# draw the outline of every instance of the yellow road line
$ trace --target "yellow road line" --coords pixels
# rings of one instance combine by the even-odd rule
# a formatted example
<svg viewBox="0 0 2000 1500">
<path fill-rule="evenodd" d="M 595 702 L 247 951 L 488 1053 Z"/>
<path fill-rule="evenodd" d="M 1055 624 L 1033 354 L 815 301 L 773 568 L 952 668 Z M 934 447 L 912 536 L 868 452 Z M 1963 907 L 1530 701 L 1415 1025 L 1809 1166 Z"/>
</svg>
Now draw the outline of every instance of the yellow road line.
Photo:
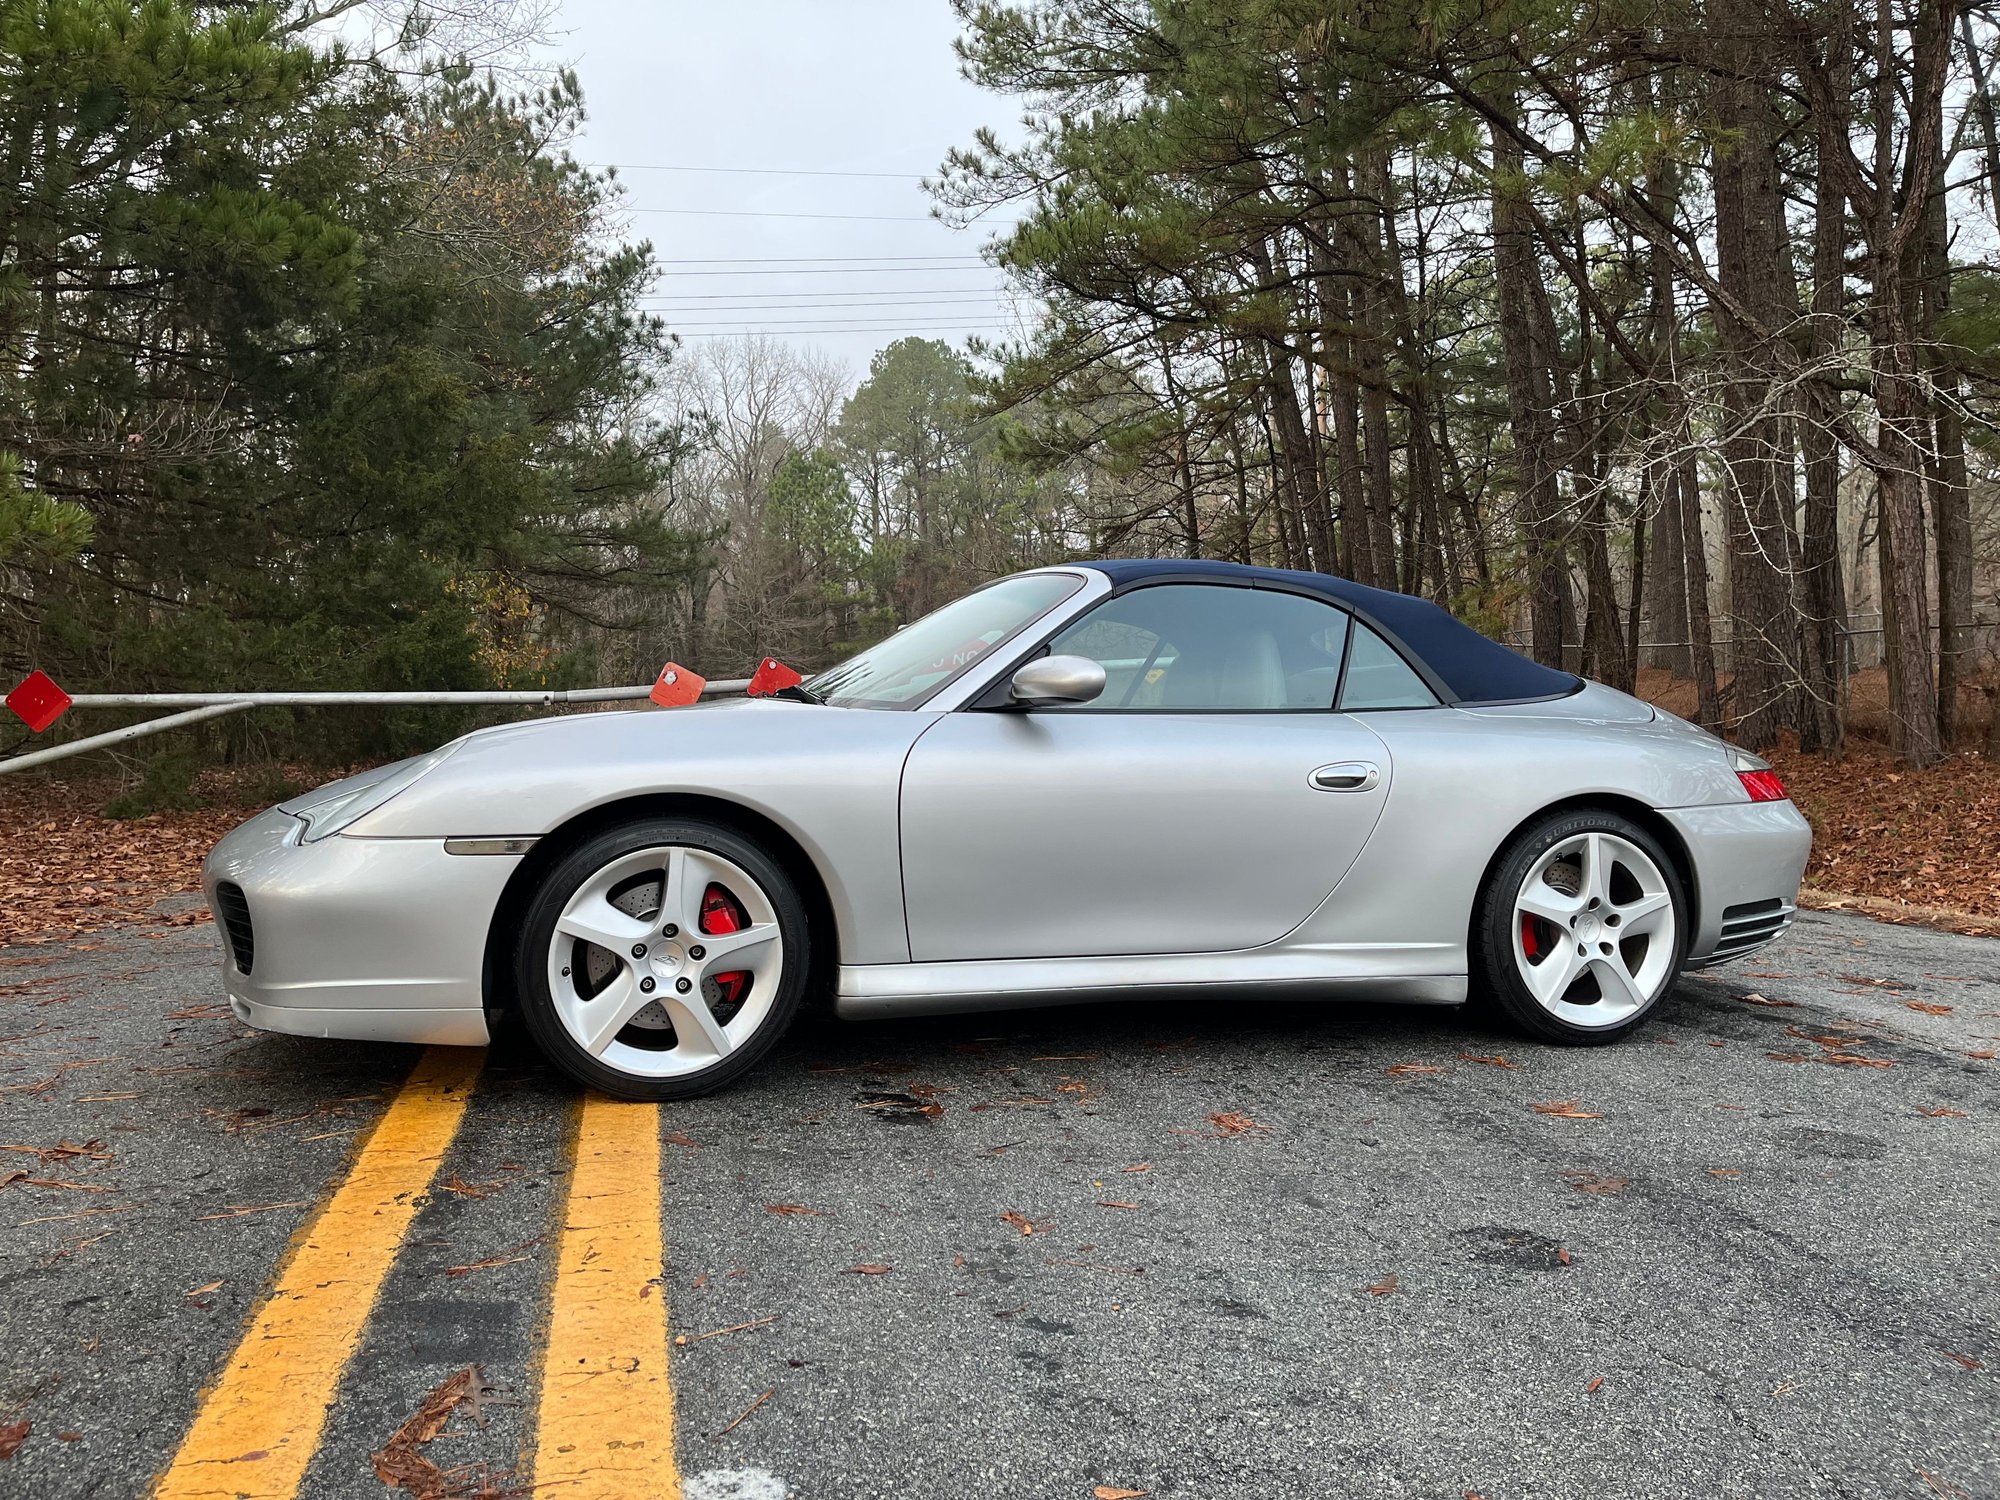
<svg viewBox="0 0 2000 1500">
<path fill-rule="evenodd" d="M 426 1052 L 358 1153 L 338 1190 L 296 1236 L 271 1290 L 250 1319 L 230 1363 L 204 1397 L 189 1433 L 155 1490 L 156 1500 L 282 1500 L 295 1495 L 319 1441 L 336 1388 L 415 1213 L 460 1123 L 484 1054 L 471 1048 L 433 1048 Z"/>
<path fill-rule="evenodd" d="M 668 1352 L 661 1211 L 661 1145 L 658 1106 L 617 1102 L 593 1095 L 583 1105 L 558 1260 L 542 1380 L 535 1457 L 535 1492 L 569 1500 L 679 1500 L 682 1490 L 675 1452 L 675 1413 Z"/>
</svg>

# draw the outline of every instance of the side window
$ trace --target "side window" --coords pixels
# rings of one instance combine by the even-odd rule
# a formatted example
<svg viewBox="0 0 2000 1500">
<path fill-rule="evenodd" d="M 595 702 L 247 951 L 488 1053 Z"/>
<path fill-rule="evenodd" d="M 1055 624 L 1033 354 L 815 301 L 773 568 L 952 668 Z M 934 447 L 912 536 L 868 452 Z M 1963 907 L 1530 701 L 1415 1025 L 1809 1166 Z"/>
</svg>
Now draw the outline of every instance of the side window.
<svg viewBox="0 0 2000 1500">
<path fill-rule="evenodd" d="M 1086 656 L 1105 666 L 1106 691 L 1083 711 L 1326 710 L 1332 706 L 1348 624 L 1346 612 L 1318 600 L 1275 591 L 1201 584 L 1164 584 L 1138 589 L 1109 600 L 1066 629 L 1051 644 L 1051 653 Z"/>
<path fill-rule="evenodd" d="M 1436 706 L 1438 698 L 1393 648 L 1368 626 L 1357 623 L 1339 706 L 1345 711 L 1427 707 Z"/>
</svg>

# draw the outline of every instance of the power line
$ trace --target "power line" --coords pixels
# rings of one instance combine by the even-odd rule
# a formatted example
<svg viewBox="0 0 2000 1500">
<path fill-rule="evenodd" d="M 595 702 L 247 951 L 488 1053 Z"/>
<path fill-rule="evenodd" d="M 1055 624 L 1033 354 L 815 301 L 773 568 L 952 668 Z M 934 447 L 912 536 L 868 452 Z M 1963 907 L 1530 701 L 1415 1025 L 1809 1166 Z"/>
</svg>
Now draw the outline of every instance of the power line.
<svg viewBox="0 0 2000 1500">
<path fill-rule="evenodd" d="M 735 257 L 675 258 L 654 258 L 655 265 L 744 264 L 788 264 L 811 263 L 819 264 L 902 261 L 955 261 L 983 263 L 982 258 L 976 255 L 950 254 L 932 254 L 868 256 Z"/>
<path fill-rule="evenodd" d="M 927 326 L 972 326 L 976 323 L 983 322 L 996 326 L 1012 326 L 1003 320 L 995 319 L 985 313 L 960 321 L 933 323 Z M 743 320 L 724 320 L 719 322 L 690 322 L 679 326 L 694 329 L 709 328 L 738 328 L 747 326 Z M 798 327 L 844 324 L 850 325 L 863 320 L 841 319 L 802 319 L 793 321 Z"/>
<path fill-rule="evenodd" d="M 872 312 L 878 317 L 906 313 L 922 312 L 927 307 L 936 309 L 936 316 L 985 317 L 1011 311 L 994 302 L 969 304 L 978 310 L 956 314 L 951 311 L 953 304 L 921 304 L 911 307 L 901 307 L 895 304 L 837 303 L 782 307 L 772 307 L 753 304 L 687 309 L 651 308 L 645 310 L 673 326 L 688 326 L 680 321 L 687 316 L 701 317 L 709 314 L 758 312 L 784 317 L 825 312 Z"/>
<path fill-rule="evenodd" d="M 716 294 L 663 296 L 655 294 L 640 299 L 647 305 L 657 307 L 693 303 L 727 302 L 732 299 L 751 298 L 756 300 L 741 305 L 781 307 L 786 303 L 797 304 L 833 296 L 871 299 L 823 304 L 849 306 L 942 305 L 975 302 L 994 303 L 1006 294 L 998 289 L 975 295 L 959 295 L 975 289 L 865 289 L 830 292 L 824 290 L 792 293 L 735 292 Z"/>
<path fill-rule="evenodd" d="M 815 328 L 757 327 L 715 331 L 677 331 L 677 337 L 688 341 L 709 339 L 792 336 L 803 337 L 822 337 L 832 334 L 895 334 L 899 335 L 1007 332 L 1006 327 L 977 325 L 944 324 L 832 330 Z"/>
<path fill-rule="evenodd" d="M 942 224 L 932 216 L 896 216 L 808 213 L 784 211 L 759 211 L 679 208 L 628 208 L 618 210 L 624 213 L 687 216 L 775 218 L 792 219 Z"/>
<path fill-rule="evenodd" d="M 687 270 L 658 272 L 660 277 L 781 276 L 879 274 L 886 272 L 944 273 L 985 272 L 994 269 L 983 264 L 972 265 L 904 266 L 805 268 L 793 270 L 770 269 L 693 271 Z"/>
<path fill-rule="evenodd" d="M 595 170 L 613 169 L 623 171 L 636 170 L 725 175 L 770 175 L 857 178 L 918 182 L 922 180 L 923 174 L 862 171 L 856 170 L 750 167 L 725 167 L 646 163 L 590 163 Z"/>
<path fill-rule="evenodd" d="M 709 327 L 703 324 L 671 330 L 681 338 L 739 338 L 748 334 L 811 334 L 816 338 L 833 334 L 927 334 L 931 332 L 1012 332 L 1014 325 L 1007 322 L 884 322 L 884 324 L 848 324 L 834 328 L 817 324 L 715 324 Z"/>
</svg>

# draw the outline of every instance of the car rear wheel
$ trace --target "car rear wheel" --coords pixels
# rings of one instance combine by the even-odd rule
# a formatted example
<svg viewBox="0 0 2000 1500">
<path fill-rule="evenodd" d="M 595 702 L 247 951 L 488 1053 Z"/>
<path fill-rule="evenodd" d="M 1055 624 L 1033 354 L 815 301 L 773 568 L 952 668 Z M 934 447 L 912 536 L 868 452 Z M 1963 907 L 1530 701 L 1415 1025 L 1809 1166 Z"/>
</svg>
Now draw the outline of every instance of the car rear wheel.
<svg viewBox="0 0 2000 1500">
<path fill-rule="evenodd" d="M 694 820 L 647 819 L 599 833 L 566 854 L 548 871 L 530 904 L 516 955 L 524 1025 L 550 1060 L 576 1080 L 617 1097 L 645 1100 L 689 1099 L 721 1088 L 751 1069 L 776 1044 L 798 1010 L 809 967 L 809 931 L 804 906 L 783 870 L 754 843 L 729 828 Z"/>
<path fill-rule="evenodd" d="M 1560 1044 L 1587 1045 L 1612 1042 L 1634 1031 L 1670 989 L 1681 969 L 1686 946 L 1687 898 L 1675 864 L 1652 835 L 1630 820 L 1604 809 L 1553 814 L 1522 833 L 1505 851 L 1481 900 L 1474 931 L 1476 976 L 1509 1019 L 1534 1036 Z"/>
</svg>

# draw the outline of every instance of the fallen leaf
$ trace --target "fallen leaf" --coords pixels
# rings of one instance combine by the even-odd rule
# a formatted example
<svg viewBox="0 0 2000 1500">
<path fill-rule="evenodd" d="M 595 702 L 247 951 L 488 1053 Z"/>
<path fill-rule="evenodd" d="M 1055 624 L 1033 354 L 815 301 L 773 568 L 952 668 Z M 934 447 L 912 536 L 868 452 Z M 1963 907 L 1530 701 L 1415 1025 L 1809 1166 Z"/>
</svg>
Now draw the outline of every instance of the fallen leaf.
<svg viewBox="0 0 2000 1500">
<path fill-rule="evenodd" d="M 1092 1490 L 1094 1500 L 1143 1500 L 1151 1493 L 1148 1491 L 1099 1485 Z"/>
<path fill-rule="evenodd" d="M 1025 1215 L 1018 1211 L 1010 1210 L 998 1215 L 1001 1220 L 1017 1228 L 1024 1237 L 1036 1233 L 1037 1226 Z"/>
<path fill-rule="evenodd" d="M 455 1173 L 439 1185 L 441 1190 L 476 1199 L 482 1199 L 499 1190 L 504 1184 L 500 1182 L 481 1184 L 467 1184 Z"/>
<path fill-rule="evenodd" d="M 771 1214 L 785 1216 L 822 1216 L 822 1211 L 804 1205 L 792 1203 L 766 1205 L 766 1211 Z"/>
<path fill-rule="evenodd" d="M 1573 1119 L 1601 1119 L 1602 1115 L 1581 1109 L 1579 1101 L 1574 1099 L 1548 1102 L 1532 1102 L 1529 1107 L 1536 1113 L 1553 1117 Z"/>
<path fill-rule="evenodd" d="M 1110 1200 L 1099 1200 L 1097 1206 L 1110 1209 L 1129 1210 L 1136 1211 L 1141 1207 L 1135 1203 Z"/>
<path fill-rule="evenodd" d="M 888 1274 L 891 1270 L 891 1265 L 880 1263 L 866 1263 L 853 1266 L 848 1269 L 850 1273 L 870 1276 Z"/>
<path fill-rule="evenodd" d="M 1123 1173 L 1130 1174 L 1148 1172 L 1152 1170 L 1151 1163 L 1139 1163 L 1122 1169 Z"/>
<path fill-rule="evenodd" d="M 1916 1112 L 1920 1115 L 1934 1118 L 1967 1117 L 1967 1112 L 1943 1106 L 1931 1108 L 1921 1108 Z"/>
<path fill-rule="evenodd" d="M 1571 1263 L 1571 1254 L 1565 1247 L 1558 1247 L 1557 1254 L 1557 1260 L 1559 1264 L 1567 1266 Z"/>
<path fill-rule="evenodd" d="M 1460 1052 L 1459 1056 L 1465 1061 L 1499 1068 L 1513 1070 L 1516 1065 L 1500 1054 L 1485 1056 Z"/>
<path fill-rule="evenodd" d="M 1906 1008 L 1922 1013 L 1937 1016 L 1952 1014 L 1955 1007 L 1945 1004 L 1911 1000 L 1905 1002 Z"/>
<path fill-rule="evenodd" d="M 1976 1060 L 1992 1060 L 1999 1056 L 1994 1050 L 1976 1050 L 1965 1053 L 1968 1058 Z"/>
<path fill-rule="evenodd" d="M 1224 1136 L 1235 1136 L 1251 1132 L 1266 1132 L 1269 1127 L 1240 1112 L 1222 1112 L 1209 1115 L 1207 1120 Z"/>
<path fill-rule="evenodd" d="M 1738 1168 L 1707 1168 L 1709 1174 L 1720 1178 L 1739 1178 L 1742 1174 Z"/>
<path fill-rule="evenodd" d="M 1770 1008 L 1797 1008 L 1797 1002 L 1781 999 L 1770 998 L 1758 993 L 1746 993 L 1734 997 L 1737 1001 L 1755 1006 Z"/>
<path fill-rule="evenodd" d="M 907 1092 L 870 1093 L 857 1096 L 855 1107 L 891 1117 L 923 1117 L 936 1118 L 944 1113 L 944 1106 L 934 1099 L 925 1100 Z"/>
<path fill-rule="evenodd" d="M 1400 1063 L 1384 1069 L 1386 1074 L 1391 1077 L 1424 1074 L 1435 1074 L 1447 1071 L 1442 1066 L 1418 1063 Z"/>
<path fill-rule="evenodd" d="M 1369 1285 L 1365 1289 L 1371 1296 L 1382 1297 L 1401 1291 L 1398 1274 L 1390 1272 L 1377 1282 Z"/>
<path fill-rule="evenodd" d="M 225 1280 L 217 1280 L 188 1291 L 183 1294 L 185 1298 L 193 1298 L 203 1296 L 220 1290 L 225 1284 Z"/>
<path fill-rule="evenodd" d="M 30 1434 L 32 1424 L 26 1420 L 0 1424 L 0 1460 L 11 1458 Z"/>
<path fill-rule="evenodd" d="M 1980 1370 L 1986 1368 L 1982 1362 L 1971 1356 L 1947 1349 L 1939 1351 L 1968 1370 Z"/>
<path fill-rule="evenodd" d="M 1608 1195 L 1621 1193 L 1630 1182 L 1629 1178 L 1606 1176 L 1585 1172 L 1571 1172 L 1563 1174 L 1573 1188 L 1584 1193 Z"/>
<path fill-rule="evenodd" d="M 425 1396 L 413 1414 L 371 1458 L 377 1478 L 393 1488 L 400 1487 L 422 1500 L 468 1492 L 470 1486 L 452 1483 L 460 1477 L 472 1478 L 471 1472 L 443 1471 L 419 1450 L 440 1434 L 454 1412 L 466 1405 L 476 1416 L 482 1399 L 494 1393 L 477 1365 L 471 1365 L 448 1377 Z"/>
<path fill-rule="evenodd" d="M 1871 988 L 1891 990 L 1900 990 L 1908 987 L 1903 981 L 1887 978 L 1879 978 L 1855 974 L 1840 974 L 1838 978 L 1848 983 Z"/>
<path fill-rule="evenodd" d="M 1604 1379 L 1600 1376 L 1596 1376 L 1591 1379 L 1586 1387 L 1586 1394 L 1593 1394 L 1599 1390 L 1604 1384 Z"/>
</svg>

